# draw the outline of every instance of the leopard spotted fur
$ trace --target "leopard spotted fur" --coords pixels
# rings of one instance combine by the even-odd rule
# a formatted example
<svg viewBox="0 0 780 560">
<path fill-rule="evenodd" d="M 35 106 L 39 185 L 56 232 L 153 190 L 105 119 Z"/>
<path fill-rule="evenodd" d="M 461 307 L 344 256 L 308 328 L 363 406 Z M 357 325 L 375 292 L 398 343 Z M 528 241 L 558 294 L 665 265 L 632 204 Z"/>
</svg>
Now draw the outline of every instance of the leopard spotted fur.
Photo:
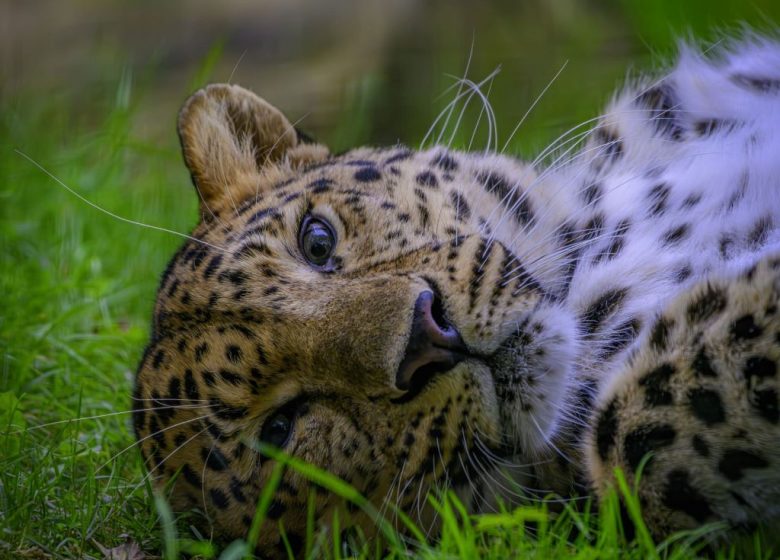
<svg viewBox="0 0 780 560">
<path fill-rule="evenodd" d="M 180 113 L 179 128 L 184 156 L 200 199 L 201 221 L 162 275 L 151 337 L 138 371 L 134 424 L 148 468 L 177 511 L 201 507 L 224 538 L 244 537 L 276 461 L 257 449 L 262 440 L 348 481 L 379 509 L 391 501 L 424 526 L 436 520 L 425 493 L 440 486 L 452 488 L 473 512 L 517 499 L 513 484 L 566 495 L 583 489 L 599 496 L 611 488 L 615 466 L 633 473 L 648 454 L 638 493 L 648 525 L 658 536 L 715 520 L 741 528 L 776 521 L 780 510 L 780 418 L 777 367 L 780 345 L 780 44 L 754 36 L 705 55 L 686 46 L 669 74 L 633 84 L 617 95 L 582 146 L 564 150 L 546 166 L 524 163 L 507 156 L 444 149 L 360 148 L 333 157 L 324 146 L 302 142 L 287 119 L 275 108 L 238 85 L 212 85 L 192 95 Z M 302 543 L 310 506 L 319 526 L 340 511 L 370 536 L 374 525 L 364 512 L 346 506 L 293 469 L 286 469 L 271 503 L 258 547 L 265 555 L 286 554 L 279 526 L 294 549 Z"/>
</svg>

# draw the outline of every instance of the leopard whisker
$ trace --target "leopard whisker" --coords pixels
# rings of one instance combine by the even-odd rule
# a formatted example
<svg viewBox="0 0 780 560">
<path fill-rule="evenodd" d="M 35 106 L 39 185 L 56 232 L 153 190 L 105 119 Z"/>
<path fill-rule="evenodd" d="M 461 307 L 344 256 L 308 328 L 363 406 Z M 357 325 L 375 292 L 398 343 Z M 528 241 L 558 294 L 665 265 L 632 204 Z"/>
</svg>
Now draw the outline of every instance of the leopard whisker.
<svg viewBox="0 0 780 560">
<path fill-rule="evenodd" d="M 417 487 L 417 492 L 413 507 L 417 510 L 417 518 L 421 520 L 422 518 L 422 498 L 423 500 L 422 492 L 423 488 L 426 484 L 425 476 L 422 473 L 419 477 L 419 481 Z M 426 493 L 427 496 L 427 490 Z"/>
<path fill-rule="evenodd" d="M 579 141 L 584 137 L 590 135 L 595 131 L 609 125 L 609 123 L 600 123 L 596 126 L 588 129 L 565 141 L 558 144 L 556 150 L 566 144 L 571 144 L 563 153 L 559 154 L 553 162 L 545 168 L 545 170 L 529 184 L 524 194 L 528 193 L 554 170 L 563 165 L 560 163 L 562 159 L 579 145 Z M 493 217 L 496 212 L 505 212 L 504 216 L 510 212 L 505 209 L 504 201 L 509 197 L 514 196 L 515 192 L 523 182 L 526 175 L 525 173 L 517 178 L 514 183 L 514 187 L 505 195 L 500 204 L 493 209 L 486 220 L 488 223 L 493 224 Z M 529 170 L 535 169 L 536 167 L 546 155 L 545 150 L 527 165 Z M 578 127 L 602 119 L 602 117 L 595 117 L 576 126 Z M 566 161 L 570 162 L 581 156 L 582 152 L 578 152 L 573 157 Z M 561 186 L 559 190 L 565 187 Z M 497 225 L 500 225 L 500 220 Z"/>
<path fill-rule="evenodd" d="M 6 432 L 9 436 L 59 425 L 100 419 L 128 414 L 133 414 L 139 412 L 151 412 L 159 410 L 179 409 L 188 410 L 202 408 L 202 405 L 193 405 L 191 406 L 175 406 L 153 407 L 134 409 L 129 410 L 117 411 L 95 415 L 76 418 L 66 419 L 39 424 L 34 425 L 15 432 Z"/>
<path fill-rule="evenodd" d="M 489 474 L 485 470 L 484 466 L 477 462 L 476 461 L 468 446 L 464 448 L 466 457 L 467 460 L 481 480 L 490 480 Z M 483 512 L 487 510 L 492 512 L 496 511 L 495 507 L 485 495 L 485 491 L 481 491 L 476 487 L 472 490 L 475 496 L 483 505 L 479 510 Z"/>
<path fill-rule="evenodd" d="M 615 140 L 580 151 L 568 159 L 561 159 L 578 146 L 581 138 L 591 135 L 596 131 L 613 125 L 615 123 L 606 120 L 606 116 L 598 116 L 576 125 L 573 130 L 591 122 L 600 121 L 598 125 L 588 129 L 565 141 L 555 141 L 539 154 L 529 165 L 532 170 L 547 154 L 559 149 L 566 144 L 571 144 L 565 151 L 559 154 L 556 158 L 526 189 L 511 208 L 506 209 L 503 203 L 508 197 L 515 196 L 516 190 L 522 182 L 522 178 L 515 182 L 514 188 L 508 193 L 497 207 L 491 213 L 486 221 L 492 225 L 493 215 L 496 211 L 504 212 L 496 227 L 500 225 L 505 217 L 510 215 L 527 199 L 533 187 L 554 173 L 578 159 L 593 151 L 597 151 L 596 157 L 601 154 L 603 148 L 620 141 Z M 566 187 L 569 182 L 562 181 L 557 192 Z M 587 168 L 587 164 L 579 167 L 580 174 Z M 524 234 L 529 226 L 525 226 L 517 236 Z M 647 112 L 651 110 L 636 110 L 623 112 Z M 564 133 L 560 138 L 569 133 Z M 491 234 L 491 238 L 495 235 Z"/>
<path fill-rule="evenodd" d="M 520 484 L 515 478 L 511 476 L 493 460 L 488 456 L 482 456 L 489 462 L 488 466 L 483 465 L 476 456 L 474 458 L 484 470 L 484 476 L 502 490 L 504 494 L 514 498 L 530 501 L 542 502 L 547 500 L 534 496 L 540 494 L 549 494 L 552 490 L 536 488 L 524 484 Z M 497 473 L 509 483 L 523 491 L 517 492 L 507 487 L 497 479 L 493 472 Z M 530 467 L 549 463 L 549 461 L 538 461 L 540 462 L 529 463 L 523 466 Z"/>
<path fill-rule="evenodd" d="M 534 166 L 540 163 L 549 155 L 559 149 L 561 145 L 567 137 L 581 127 L 589 125 L 592 123 L 601 121 L 598 125 L 587 129 L 583 132 L 576 135 L 580 136 L 587 135 L 602 128 L 616 124 L 616 121 L 605 120 L 615 115 L 636 114 L 651 114 L 655 113 L 655 109 L 638 109 L 623 109 L 619 112 L 614 112 L 608 115 L 603 114 L 595 116 L 580 122 L 561 134 L 551 142 L 532 160 L 531 165 Z M 673 120 L 675 117 L 663 117 L 659 118 L 654 116 L 653 118 L 659 120 Z M 678 110 L 668 112 L 677 113 L 686 113 L 686 111 Z"/>
<path fill-rule="evenodd" d="M 471 151 L 471 149 L 481 122 L 482 118 L 486 111 L 486 107 L 493 115 L 494 123 L 495 121 L 495 116 L 491 106 L 487 105 L 488 106 L 483 105 L 481 109 L 477 119 L 472 130 L 472 133 L 468 144 L 467 151 Z M 488 89 L 484 99 L 489 100 L 489 96 L 492 89 L 493 81 L 488 83 Z M 485 150 L 489 150 L 490 135 L 488 138 L 488 145 Z M 488 115 L 488 119 L 491 117 Z"/>
<path fill-rule="evenodd" d="M 473 91 L 461 91 L 456 96 L 440 114 L 436 118 L 426 134 L 420 144 L 421 149 L 425 146 L 430 135 L 438 123 L 445 115 L 445 113 L 451 105 L 455 105 L 462 97 L 475 95 Z M 489 76 L 476 84 L 478 86 L 483 85 L 491 77 Z M 460 80 L 460 77 L 455 79 Z"/>
<path fill-rule="evenodd" d="M 545 261 L 554 261 L 561 253 L 548 253 L 530 262 L 528 266 L 534 266 Z M 605 191 L 599 196 L 604 196 L 608 193 L 613 192 L 634 180 L 642 174 L 638 173 L 635 175 L 629 176 L 622 182 Z M 614 236 L 614 232 L 605 232 L 601 235 L 587 240 L 582 240 L 585 245 L 593 244 L 596 240 L 608 239 Z M 692 155 L 692 157 L 707 155 L 712 155 L 712 152 L 700 152 L 702 153 Z M 566 250 L 571 250 L 571 245 L 563 249 Z M 534 248 L 529 248 L 527 252 L 533 252 Z"/>
<path fill-rule="evenodd" d="M 447 90 L 451 89 L 457 85 L 461 86 L 453 100 L 450 101 L 442 110 L 431 125 L 420 143 L 419 149 L 423 149 L 428 141 L 428 137 L 432 134 L 440 120 L 446 116 L 445 123 L 449 123 L 450 116 L 457 104 L 463 97 L 467 96 L 467 102 L 473 96 L 473 92 L 466 92 L 462 91 L 462 84 L 460 78 L 456 78 L 455 84 L 454 84 Z M 434 144 L 435 145 L 439 145 L 439 140 L 446 130 L 446 127 L 442 127 L 439 133 L 439 136 Z"/>
<path fill-rule="evenodd" d="M 229 252 L 226 249 L 190 235 L 166 228 L 126 218 L 106 209 L 91 201 L 69 186 L 63 181 L 30 156 L 18 149 L 14 149 L 14 152 L 27 160 L 68 192 L 89 206 L 119 221 L 139 227 L 170 234 L 192 241 L 225 253 Z"/>
<path fill-rule="evenodd" d="M 573 459 L 566 454 L 557 446 L 555 444 L 553 440 L 545 434 L 532 413 L 529 413 L 528 417 L 530 418 L 533 424 L 541 436 L 546 445 L 550 446 L 558 455 L 569 463 L 574 463 Z"/>
<path fill-rule="evenodd" d="M 513 469 L 526 469 L 535 464 L 533 463 L 516 463 L 497 456 L 478 436 L 474 438 L 476 446 L 480 448 L 481 452 L 491 460 L 495 465 Z"/>
<path fill-rule="evenodd" d="M 175 448 L 168 454 L 164 457 L 162 461 L 151 469 L 149 471 L 138 484 L 133 487 L 131 494 L 135 493 L 140 488 L 149 480 L 154 473 L 158 469 L 163 465 L 163 463 L 193 440 L 206 432 L 209 428 L 204 428 L 204 429 L 194 434 L 180 445 Z"/>
<path fill-rule="evenodd" d="M 480 87 L 484 84 L 493 79 L 497 70 L 495 70 L 478 84 L 467 78 L 459 79 L 463 84 L 467 86 L 468 90 L 468 94 L 462 106 L 455 124 L 451 133 L 450 138 L 446 146 L 450 148 L 458 129 L 459 129 L 463 118 L 468 107 L 472 99 L 476 96 L 480 96 L 481 92 Z"/>
<path fill-rule="evenodd" d="M 186 402 L 191 403 L 204 402 L 208 402 L 208 399 L 183 398 L 165 397 L 141 397 L 131 396 L 132 401 L 142 402 L 146 401 L 163 402 Z"/>
<path fill-rule="evenodd" d="M 471 80 L 467 80 L 467 85 L 482 103 L 482 107 L 473 131 L 469 145 L 470 149 L 477 129 L 482 118 L 483 114 L 487 114 L 488 126 L 488 136 L 487 145 L 485 149 L 486 152 L 490 151 L 491 142 L 496 132 L 496 121 L 494 112 L 488 98 L 489 93 L 492 88 L 493 81 L 500 71 L 500 65 L 490 73 L 487 78 L 478 85 Z M 447 144 L 448 149 L 451 146 L 458 128 L 466 110 L 468 104 L 464 104 L 456 126 L 453 131 Z M 486 83 L 489 83 L 488 90 L 488 95 L 482 93 L 481 86 Z"/>
<path fill-rule="evenodd" d="M 502 148 L 501 153 L 504 153 L 512 139 L 530 114 L 540 101 L 542 98 L 562 73 L 567 66 L 569 61 L 567 59 L 560 68 L 532 103 L 511 132 Z"/>
<path fill-rule="evenodd" d="M 248 51 L 248 49 L 244 49 L 244 50 L 238 59 L 227 79 L 227 83 L 232 83 L 233 78 L 239 67 L 239 66 L 244 58 Z"/>
<path fill-rule="evenodd" d="M 397 524 L 398 520 L 398 513 L 401 509 L 401 501 L 406 494 L 407 490 L 412 483 L 414 479 L 414 475 L 410 476 L 406 481 L 406 483 L 401 489 L 401 482 L 403 479 L 403 471 L 407 465 L 408 461 L 409 460 L 405 460 L 402 466 L 400 479 L 399 477 L 398 491 L 396 494 L 396 506 L 394 512 L 394 523 Z"/>
<path fill-rule="evenodd" d="M 537 163 L 543 160 L 549 154 L 557 149 L 558 143 L 580 128 L 594 122 L 602 121 L 599 126 L 586 130 L 587 133 L 602 127 L 602 125 L 609 125 L 616 124 L 618 120 L 606 121 L 608 119 L 623 115 L 633 115 L 635 114 L 651 116 L 653 120 L 663 121 L 668 120 L 674 120 L 681 115 L 688 115 L 692 112 L 676 108 L 670 108 L 667 112 L 674 115 L 667 117 L 657 116 L 657 109 L 636 107 L 631 109 L 623 108 L 618 110 L 614 110 L 606 114 L 600 114 L 582 121 L 563 132 L 551 142 L 533 159 Z"/>
<path fill-rule="evenodd" d="M 210 458 L 220 438 L 216 436 L 213 440 L 208 453 L 203 461 L 203 467 L 201 473 L 201 494 L 203 509 L 204 512 L 208 511 L 208 508 L 206 498 L 206 491 L 205 487 L 206 475 L 206 471 L 208 464 Z"/>
<path fill-rule="evenodd" d="M 520 272 L 528 267 L 542 268 L 541 266 L 551 262 L 561 267 L 569 264 L 576 259 L 575 255 L 582 249 L 586 248 L 604 240 L 612 239 L 614 236 L 614 231 L 608 231 L 597 235 L 565 246 L 556 251 L 550 253 L 533 259 L 517 266 L 509 270 L 502 281 L 502 286 L 506 286 L 516 280 L 521 276 Z M 588 229 L 580 229 L 573 233 L 587 233 Z M 519 274 L 514 277 L 513 274 Z"/>
<path fill-rule="evenodd" d="M 571 244 L 563 248 L 562 251 L 575 253 L 582 248 L 593 244 L 598 240 L 613 237 L 614 233 L 610 231 L 594 237 L 582 240 L 582 245 Z M 555 261 L 561 256 L 561 252 L 556 252 L 550 253 L 548 252 L 528 263 L 529 266 L 536 265 L 545 261 Z M 606 192 L 599 196 L 604 196 L 608 193 L 620 188 L 625 184 L 637 178 L 640 174 L 626 178 L 624 182 L 614 186 Z M 542 244 L 550 239 L 549 237 L 538 242 L 533 246 L 526 248 L 526 253 L 532 253 L 540 249 Z M 523 232 L 521 230 L 510 243 L 512 247 L 516 241 Z M 595 147 L 600 149 L 600 146 Z"/>
<path fill-rule="evenodd" d="M 506 202 L 515 196 L 526 175 L 527 174 L 523 174 L 515 180 L 512 186 L 490 213 L 486 219 L 486 223 L 490 226 L 491 233 L 488 234 L 488 244 L 494 243 L 497 229 L 507 217 L 512 215 L 519 205 L 523 204 L 534 188 L 541 183 L 543 173 L 532 181 L 511 208 L 506 208 Z M 518 233 L 510 245 L 514 245 L 514 241 L 521 235 L 528 231 L 528 225 L 525 225 Z M 500 213 L 497 222 L 494 217 L 497 212 Z M 485 260 L 480 264 L 480 269 L 484 266 Z M 487 182 L 482 186 L 487 191 Z"/>
<path fill-rule="evenodd" d="M 444 468 L 446 464 L 443 459 L 438 438 L 434 438 L 435 442 L 445 478 L 444 484 L 439 480 L 435 478 L 436 467 L 435 462 L 435 456 L 432 460 L 433 464 L 432 470 L 433 482 L 427 493 L 430 497 L 431 493 L 441 494 L 442 487 L 446 488 L 449 487 L 449 478 Z M 439 513 L 436 508 L 432 508 L 433 514 L 425 534 L 427 540 L 431 535 L 439 517 Z"/>
<path fill-rule="evenodd" d="M 447 88 L 439 97 L 443 96 L 457 86 L 458 88 L 456 95 L 456 99 L 460 97 L 460 95 L 463 90 L 463 79 L 467 78 L 474 53 L 475 37 L 472 33 L 472 39 L 462 78 L 456 78 L 454 83 Z M 442 126 L 436 139 L 435 144 L 440 144 L 443 136 L 449 125 L 449 121 L 455 108 L 455 104 L 450 104 L 443 110 L 448 110 L 447 116 Z M 431 128 L 426 135 L 431 132 Z M 424 137 L 423 144 L 426 142 Z M 431 126 L 435 126 L 435 123 Z"/>
<path fill-rule="evenodd" d="M 202 420 L 208 417 L 208 414 L 193 418 L 167 426 L 157 431 L 138 439 L 114 455 L 95 470 L 96 473 L 100 471 L 104 468 L 118 459 L 121 455 L 135 447 L 140 446 L 143 442 L 160 435 L 169 430 L 194 422 Z M 150 458 L 148 458 L 143 462 L 148 463 Z"/>
<path fill-rule="evenodd" d="M 482 478 L 486 480 L 495 492 L 495 489 L 499 489 L 503 495 L 509 496 L 515 499 L 523 499 L 527 496 L 523 493 L 520 493 L 508 487 L 492 474 L 495 471 L 500 473 L 503 471 L 492 464 L 484 465 L 477 456 L 473 456 L 473 460 L 482 470 Z M 516 483 L 513 479 L 505 475 L 504 478 L 507 482 Z M 520 485 L 521 489 L 525 489 L 526 488 Z"/>
<path fill-rule="evenodd" d="M 406 463 L 406 460 L 402 466 L 402 467 L 394 476 L 391 480 L 388 486 L 387 492 L 382 500 L 381 505 L 379 509 L 379 518 L 385 518 L 385 515 L 388 510 L 390 506 L 390 502 L 394 488 L 400 483 L 402 473 Z"/>
<path fill-rule="evenodd" d="M 468 483 L 470 496 L 470 500 L 477 505 L 477 509 L 481 510 L 478 504 L 481 499 L 484 503 L 484 498 L 480 494 L 478 489 L 476 485 L 472 480 L 470 474 L 470 470 L 463 461 L 463 453 L 458 453 L 458 460 L 460 463 L 465 476 Z"/>
</svg>

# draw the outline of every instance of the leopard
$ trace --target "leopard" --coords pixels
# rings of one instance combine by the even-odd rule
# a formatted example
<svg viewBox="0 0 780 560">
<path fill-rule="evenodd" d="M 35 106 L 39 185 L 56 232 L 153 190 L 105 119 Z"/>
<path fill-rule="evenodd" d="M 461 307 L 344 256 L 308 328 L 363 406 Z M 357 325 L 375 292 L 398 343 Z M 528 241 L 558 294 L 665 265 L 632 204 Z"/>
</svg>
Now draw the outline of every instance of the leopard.
<svg viewBox="0 0 780 560">
<path fill-rule="evenodd" d="M 191 95 L 177 117 L 183 156 L 199 200 L 199 222 L 161 275 L 149 342 L 138 367 L 133 396 L 133 425 L 149 475 L 175 511 L 201 511 L 218 539 L 245 538 L 256 519 L 258 501 L 271 483 L 257 542 L 257 553 L 270 558 L 301 552 L 308 526 L 354 528 L 367 537 L 378 534 L 377 514 L 400 515 L 434 531 L 440 521 L 429 493 L 444 490 L 457 497 L 469 513 L 487 512 L 545 495 L 605 497 L 615 488 L 617 472 L 633 478 L 644 521 L 654 537 L 721 522 L 728 534 L 777 523 L 780 512 L 780 415 L 778 377 L 780 339 L 780 41 L 753 35 L 725 41 L 708 50 L 685 42 L 666 72 L 634 79 L 615 94 L 603 114 L 531 162 L 492 150 L 464 151 L 441 145 L 414 150 L 405 146 L 359 147 L 337 154 L 298 131 L 279 109 L 238 84 L 210 84 Z M 289 467 L 292 458 L 342 480 L 363 497 L 362 503 L 345 499 L 303 469 Z"/>
</svg>

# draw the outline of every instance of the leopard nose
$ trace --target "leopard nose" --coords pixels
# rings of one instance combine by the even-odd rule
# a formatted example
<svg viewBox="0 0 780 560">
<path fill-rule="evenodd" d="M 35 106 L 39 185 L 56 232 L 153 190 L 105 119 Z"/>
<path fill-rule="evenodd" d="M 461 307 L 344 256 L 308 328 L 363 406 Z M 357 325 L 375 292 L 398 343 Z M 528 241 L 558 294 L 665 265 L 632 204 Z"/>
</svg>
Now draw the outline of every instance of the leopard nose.
<svg viewBox="0 0 780 560">
<path fill-rule="evenodd" d="M 400 389 L 416 393 L 437 373 L 449 370 L 465 357 L 466 348 L 458 331 L 445 318 L 440 298 L 431 291 L 426 290 L 419 294 L 415 304 L 411 329 L 405 352 L 396 375 L 396 386 Z"/>
</svg>

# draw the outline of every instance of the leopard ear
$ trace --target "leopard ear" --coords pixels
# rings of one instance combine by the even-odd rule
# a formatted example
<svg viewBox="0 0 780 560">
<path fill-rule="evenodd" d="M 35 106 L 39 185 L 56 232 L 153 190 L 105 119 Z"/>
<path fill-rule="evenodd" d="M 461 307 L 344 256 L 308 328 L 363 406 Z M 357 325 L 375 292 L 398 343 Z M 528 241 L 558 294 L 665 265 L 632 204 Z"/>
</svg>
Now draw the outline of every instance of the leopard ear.
<svg viewBox="0 0 780 560">
<path fill-rule="evenodd" d="M 201 205 L 212 209 L 221 207 L 229 201 L 236 202 L 244 198 L 243 193 L 249 192 L 256 193 L 260 182 L 258 175 L 268 171 L 284 159 L 286 154 L 298 144 L 297 134 L 294 128 L 280 111 L 253 93 L 236 85 L 222 84 L 212 84 L 194 93 L 185 103 L 179 114 L 178 131 L 184 158 L 201 201 Z"/>
</svg>

